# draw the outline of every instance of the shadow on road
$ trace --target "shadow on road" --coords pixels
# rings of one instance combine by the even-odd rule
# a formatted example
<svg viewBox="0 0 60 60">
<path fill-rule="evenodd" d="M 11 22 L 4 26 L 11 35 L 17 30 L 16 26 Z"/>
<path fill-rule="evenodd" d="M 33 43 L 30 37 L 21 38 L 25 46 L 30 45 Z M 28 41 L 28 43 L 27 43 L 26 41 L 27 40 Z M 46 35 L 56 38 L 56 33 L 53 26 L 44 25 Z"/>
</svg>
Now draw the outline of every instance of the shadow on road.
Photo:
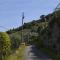
<svg viewBox="0 0 60 60">
<path fill-rule="evenodd" d="M 31 46 L 27 46 L 26 51 L 26 60 L 53 60 L 51 59 L 45 54 L 41 51 L 37 49 L 34 45 L 29 45 Z"/>
</svg>

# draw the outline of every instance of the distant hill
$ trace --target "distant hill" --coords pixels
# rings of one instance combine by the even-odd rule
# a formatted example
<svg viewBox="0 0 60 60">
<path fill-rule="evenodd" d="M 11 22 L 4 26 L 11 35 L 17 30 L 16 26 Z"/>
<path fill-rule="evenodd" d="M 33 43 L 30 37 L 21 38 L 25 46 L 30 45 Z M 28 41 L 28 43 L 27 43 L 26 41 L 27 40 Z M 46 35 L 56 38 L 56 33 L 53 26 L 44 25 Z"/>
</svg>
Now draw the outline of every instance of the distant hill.
<svg viewBox="0 0 60 60">
<path fill-rule="evenodd" d="M 43 18 L 46 18 L 46 22 L 48 22 L 50 15 L 53 15 L 51 14 L 47 14 L 49 15 L 44 16 L 46 15 L 41 15 L 41 16 L 38 20 L 34 20 L 30 22 L 26 23 L 24 23 L 23 28 L 24 29 L 29 29 L 33 30 L 33 26 L 35 30 L 37 28 L 42 24 L 39 23 L 45 22 L 45 19 Z M 14 28 L 7 31 L 8 34 L 10 34 L 14 33 L 18 31 L 21 31 L 22 30 L 22 26 L 16 28 Z"/>
</svg>

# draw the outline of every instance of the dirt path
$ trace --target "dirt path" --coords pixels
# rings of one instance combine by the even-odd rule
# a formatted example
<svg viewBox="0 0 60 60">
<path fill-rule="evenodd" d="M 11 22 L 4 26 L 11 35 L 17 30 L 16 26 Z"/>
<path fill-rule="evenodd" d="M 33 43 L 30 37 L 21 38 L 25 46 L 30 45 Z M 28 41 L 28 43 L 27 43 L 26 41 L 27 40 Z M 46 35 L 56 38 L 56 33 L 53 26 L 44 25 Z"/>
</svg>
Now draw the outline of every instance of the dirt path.
<svg viewBox="0 0 60 60">
<path fill-rule="evenodd" d="M 42 52 L 40 51 L 36 48 L 34 47 L 36 46 L 31 45 L 29 46 L 27 46 L 25 50 L 25 60 L 53 60 L 49 58 L 48 57 L 48 56 Z"/>
</svg>

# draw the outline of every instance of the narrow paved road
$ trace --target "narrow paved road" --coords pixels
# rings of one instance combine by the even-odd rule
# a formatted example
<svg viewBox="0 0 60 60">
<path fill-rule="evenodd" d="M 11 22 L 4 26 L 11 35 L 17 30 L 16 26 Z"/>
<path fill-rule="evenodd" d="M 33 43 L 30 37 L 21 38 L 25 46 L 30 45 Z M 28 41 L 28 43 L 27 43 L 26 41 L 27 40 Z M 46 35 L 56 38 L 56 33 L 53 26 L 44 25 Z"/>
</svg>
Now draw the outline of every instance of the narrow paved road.
<svg viewBox="0 0 60 60">
<path fill-rule="evenodd" d="M 42 52 L 40 51 L 36 48 L 34 47 L 36 46 L 31 45 L 29 46 L 27 46 L 25 50 L 25 60 L 53 60 L 49 58 L 48 57 L 48 56 Z"/>
</svg>

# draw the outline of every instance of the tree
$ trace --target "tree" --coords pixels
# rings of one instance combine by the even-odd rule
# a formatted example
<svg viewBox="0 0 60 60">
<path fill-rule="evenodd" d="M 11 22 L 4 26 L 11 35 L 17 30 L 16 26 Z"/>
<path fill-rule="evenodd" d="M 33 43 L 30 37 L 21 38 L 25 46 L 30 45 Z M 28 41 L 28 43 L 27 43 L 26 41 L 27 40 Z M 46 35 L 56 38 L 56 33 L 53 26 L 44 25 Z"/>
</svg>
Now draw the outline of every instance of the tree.
<svg viewBox="0 0 60 60">
<path fill-rule="evenodd" d="M 41 19 L 45 17 L 45 15 L 41 15 L 40 17 Z"/>
</svg>

